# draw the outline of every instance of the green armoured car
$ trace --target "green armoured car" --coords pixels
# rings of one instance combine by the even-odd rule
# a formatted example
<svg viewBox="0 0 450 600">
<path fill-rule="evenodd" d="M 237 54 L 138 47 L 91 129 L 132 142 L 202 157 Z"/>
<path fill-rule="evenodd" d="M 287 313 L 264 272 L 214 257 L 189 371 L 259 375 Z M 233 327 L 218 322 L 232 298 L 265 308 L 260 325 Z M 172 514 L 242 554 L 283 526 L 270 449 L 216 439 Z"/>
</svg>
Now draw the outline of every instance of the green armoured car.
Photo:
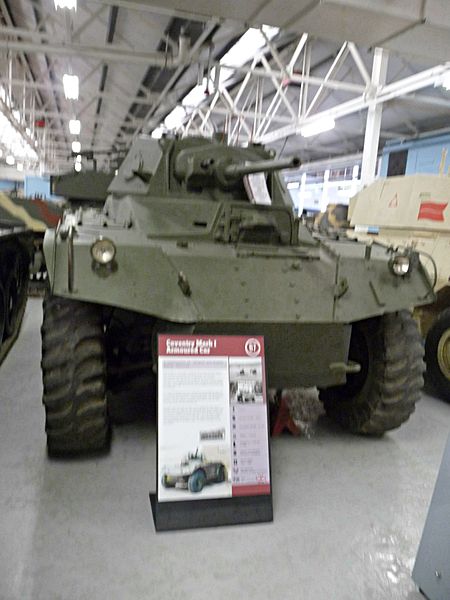
<svg viewBox="0 0 450 600">
<path fill-rule="evenodd" d="M 90 209 L 67 213 L 58 228 L 46 232 L 44 250 L 52 290 L 44 305 L 42 362 L 48 448 L 51 453 L 73 453 L 104 448 L 109 442 L 110 422 L 108 400 L 122 390 L 125 401 L 130 403 L 133 389 L 138 388 L 138 396 L 151 403 L 157 360 L 157 334 L 165 332 L 212 334 L 264 335 L 268 386 L 278 388 L 318 386 L 328 415 L 353 432 L 379 435 L 404 423 L 413 411 L 423 383 L 423 351 L 418 332 L 409 310 L 434 300 L 433 288 L 416 252 L 409 249 L 402 252 L 348 240 L 316 240 L 297 219 L 280 170 L 300 165 L 298 158 L 277 160 L 261 146 L 228 147 L 219 141 L 195 138 L 153 140 L 141 138 L 135 142 L 111 184 L 103 210 Z"/>
</svg>

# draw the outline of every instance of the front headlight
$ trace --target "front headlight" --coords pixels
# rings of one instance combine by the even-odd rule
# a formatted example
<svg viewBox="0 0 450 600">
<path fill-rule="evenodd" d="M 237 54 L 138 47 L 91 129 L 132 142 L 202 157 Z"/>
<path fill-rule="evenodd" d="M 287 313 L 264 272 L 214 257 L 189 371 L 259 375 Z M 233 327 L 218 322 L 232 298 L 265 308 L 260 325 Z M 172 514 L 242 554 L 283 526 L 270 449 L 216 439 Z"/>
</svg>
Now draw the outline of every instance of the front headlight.
<svg viewBox="0 0 450 600">
<path fill-rule="evenodd" d="M 392 258 L 389 264 L 391 270 L 395 275 L 400 276 L 404 276 L 408 274 L 410 270 L 411 266 L 411 261 L 409 255 L 397 255 Z"/>
<path fill-rule="evenodd" d="M 111 263 L 114 259 L 116 252 L 116 248 L 113 242 L 106 238 L 100 238 L 94 242 L 94 243 L 91 247 L 91 255 L 94 261 L 99 264 L 104 265 Z"/>
</svg>

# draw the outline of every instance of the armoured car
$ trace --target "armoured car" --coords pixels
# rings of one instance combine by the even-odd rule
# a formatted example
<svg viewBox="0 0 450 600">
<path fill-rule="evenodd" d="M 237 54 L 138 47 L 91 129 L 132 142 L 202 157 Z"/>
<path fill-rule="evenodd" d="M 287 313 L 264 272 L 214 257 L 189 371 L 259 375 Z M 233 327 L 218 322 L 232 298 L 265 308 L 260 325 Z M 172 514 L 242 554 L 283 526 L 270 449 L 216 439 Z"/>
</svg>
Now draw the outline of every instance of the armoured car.
<svg viewBox="0 0 450 600">
<path fill-rule="evenodd" d="M 137 139 L 113 180 L 103 209 L 68 212 L 58 227 L 45 233 L 44 250 L 52 290 L 44 305 L 42 361 L 48 449 L 50 453 L 73 453 L 104 448 L 109 442 L 110 422 L 107 397 L 118 388 L 126 391 L 125 400 L 130 402 L 135 381 L 140 384 L 140 397 L 152 388 L 150 378 L 157 368 L 157 337 L 160 332 L 265 335 L 268 386 L 278 388 L 318 386 L 328 415 L 353 432 L 378 435 L 401 425 L 412 414 L 422 386 L 423 352 L 420 337 L 409 310 L 434 300 L 432 285 L 416 251 L 409 249 L 400 252 L 350 240 L 315 239 L 296 217 L 280 170 L 299 166 L 298 158 L 277 160 L 261 146 L 229 147 L 217 140 L 198 138 L 170 139 Z"/>
<path fill-rule="evenodd" d="M 435 282 L 436 302 L 420 307 L 414 312 L 425 340 L 425 358 L 430 381 L 442 398 L 450 402 L 450 265 L 448 257 L 448 249 L 450 241 L 450 176 L 417 174 L 413 175 L 382 178 L 363 190 L 352 199 L 351 223 L 354 228 L 353 236 L 359 239 L 372 239 L 398 248 L 412 245 L 427 257 L 425 264 Z"/>
<path fill-rule="evenodd" d="M 169 488 L 187 489 L 191 492 L 195 493 L 199 493 L 205 485 L 225 482 L 227 477 L 226 468 L 224 464 L 220 462 L 210 462 L 205 459 L 204 455 L 197 451 L 194 453 L 190 453 L 181 461 L 180 465 L 171 469 L 166 469 L 162 475 L 161 482 L 164 487 Z"/>
</svg>

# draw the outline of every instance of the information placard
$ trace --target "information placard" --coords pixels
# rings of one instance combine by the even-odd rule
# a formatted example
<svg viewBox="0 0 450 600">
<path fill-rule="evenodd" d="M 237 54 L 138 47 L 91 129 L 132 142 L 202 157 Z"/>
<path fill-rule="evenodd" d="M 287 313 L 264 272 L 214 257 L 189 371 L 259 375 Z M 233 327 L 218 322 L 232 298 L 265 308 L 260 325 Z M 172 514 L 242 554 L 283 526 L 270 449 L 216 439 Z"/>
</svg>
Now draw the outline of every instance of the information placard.
<svg viewBox="0 0 450 600">
<path fill-rule="evenodd" d="M 269 445 L 263 337 L 242 336 L 174 335 L 158 335 L 158 474 L 157 497 L 154 502 L 155 523 L 158 529 L 183 528 L 183 517 L 187 520 L 185 527 L 191 527 L 268 520 L 272 518 Z M 256 510 L 252 511 L 252 501 Z"/>
</svg>

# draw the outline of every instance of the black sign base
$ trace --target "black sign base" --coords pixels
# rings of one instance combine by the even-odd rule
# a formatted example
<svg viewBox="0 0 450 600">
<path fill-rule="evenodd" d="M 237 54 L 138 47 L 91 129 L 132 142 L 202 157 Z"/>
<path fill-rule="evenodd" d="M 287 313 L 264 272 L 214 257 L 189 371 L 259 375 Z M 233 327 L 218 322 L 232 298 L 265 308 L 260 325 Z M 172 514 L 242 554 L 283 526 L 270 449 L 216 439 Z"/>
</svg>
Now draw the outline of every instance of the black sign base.
<svg viewBox="0 0 450 600">
<path fill-rule="evenodd" d="M 150 493 L 150 499 L 155 527 L 156 531 L 162 531 L 244 524 L 263 522 L 269 522 L 273 520 L 272 495 L 254 496 L 198 500 L 192 501 L 158 502 L 155 494 Z"/>
</svg>

